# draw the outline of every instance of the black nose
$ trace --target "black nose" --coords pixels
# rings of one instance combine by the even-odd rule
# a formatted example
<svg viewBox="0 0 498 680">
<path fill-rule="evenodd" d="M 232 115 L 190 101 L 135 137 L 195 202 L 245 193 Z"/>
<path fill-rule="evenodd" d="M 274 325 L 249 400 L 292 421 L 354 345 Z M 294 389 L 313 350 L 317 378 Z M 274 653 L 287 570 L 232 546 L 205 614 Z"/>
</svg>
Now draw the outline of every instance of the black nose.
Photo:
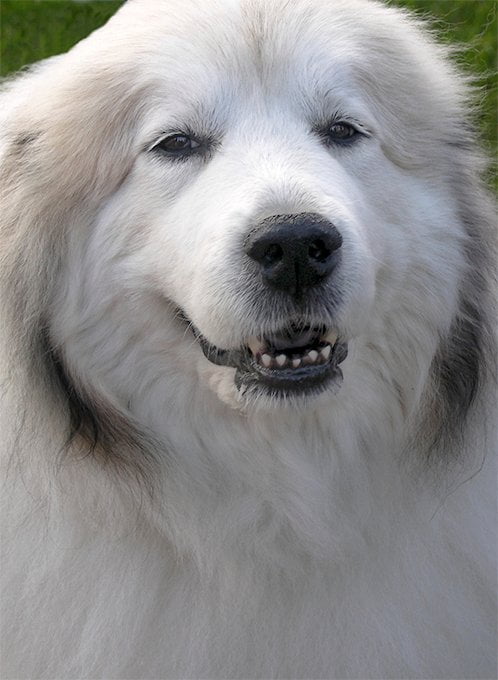
<svg viewBox="0 0 498 680">
<path fill-rule="evenodd" d="M 329 276 L 339 260 L 339 252 L 342 242 L 342 236 L 334 225 L 317 214 L 309 213 L 291 215 L 278 215 L 267 218 L 248 236 L 244 245 L 246 254 L 260 265 L 264 281 L 272 288 L 287 292 L 298 298 L 308 289 L 321 283 Z"/>
</svg>

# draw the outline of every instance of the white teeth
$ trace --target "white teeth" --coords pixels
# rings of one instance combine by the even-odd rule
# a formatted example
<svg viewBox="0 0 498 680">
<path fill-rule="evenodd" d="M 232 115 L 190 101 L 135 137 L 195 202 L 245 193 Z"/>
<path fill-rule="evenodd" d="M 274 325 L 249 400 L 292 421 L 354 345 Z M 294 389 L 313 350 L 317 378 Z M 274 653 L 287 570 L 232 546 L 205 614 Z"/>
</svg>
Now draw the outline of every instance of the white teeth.
<svg viewBox="0 0 498 680">
<path fill-rule="evenodd" d="M 318 346 L 316 349 L 309 349 L 303 354 L 301 354 L 304 350 L 297 347 L 297 343 L 294 343 L 294 347 L 284 349 L 280 347 L 268 347 L 263 339 L 253 336 L 248 339 L 247 346 L 252 354 L 256 362 L 266 369 L 283 369 L 287 370 L 292 368 L 296 369 L 302 366 L 309 366 L 317 364 L 323 364 L 329 361 L 332 354 L 333 348 L 338 338 L 338 334 L 333 331 L 329 331 L 326 336 L 322 336 L 319 341 L 315 335 L 315 341 Z M 279 350 L 281 354 L 276 354 Z"/>
<path fill-rule="evenodd" d="M 261 361 L 264 366 L 268 368 L 271 364 L 272 362 L 272 358 L 267 354 L 262 354 L 261 357 Z"/>
<path fill-rule="evenodd" d="M 337 340 L 338 336 L 337 332 L 331 331 L 324 338 L 326 342 L 330 343 L 331 346 L 333 346 Z"/>
</svg>

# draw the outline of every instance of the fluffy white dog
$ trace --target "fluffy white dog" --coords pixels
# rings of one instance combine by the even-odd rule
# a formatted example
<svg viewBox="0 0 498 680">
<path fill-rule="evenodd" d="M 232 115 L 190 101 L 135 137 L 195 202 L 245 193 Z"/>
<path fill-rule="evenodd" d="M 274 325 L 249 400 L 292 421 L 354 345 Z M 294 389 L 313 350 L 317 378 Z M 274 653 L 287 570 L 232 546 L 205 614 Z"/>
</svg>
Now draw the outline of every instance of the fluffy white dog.
<svg viewBox="0 0 498 680">
<path fill-rule="evenodd" d="M 3 495 L 3 678 L 491 678 L 496 672 L 494 412 L 493 209 L 479 178 L 483 166 L 469 124 L 469 90 L 441 48 L 410 15 L 368 0 L 129 0 L 107 24 L 63 56 L 49 59 L 5 85 L 2 101 L 2 230 L 1 235 L 2 433 L 6 483 Z"/>
</svg>

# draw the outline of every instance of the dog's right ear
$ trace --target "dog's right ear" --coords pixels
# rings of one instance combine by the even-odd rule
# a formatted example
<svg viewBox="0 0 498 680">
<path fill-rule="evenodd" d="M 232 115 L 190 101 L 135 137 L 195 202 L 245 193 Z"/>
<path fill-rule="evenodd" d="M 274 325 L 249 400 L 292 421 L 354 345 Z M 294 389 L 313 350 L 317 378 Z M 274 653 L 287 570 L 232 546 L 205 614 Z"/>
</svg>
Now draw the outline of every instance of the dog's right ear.
<svg viewBox="0 0 498 680">
<path fill-rule="evenodd" d="M 6 82 L 0 95 L 0 205 L 0 275 L 2 331 L 8 339 L 4 353 L 6 364 L 29 367 L 27 381 L 31 384 L 35 373 L 41 375 L 47 362 L 47 351 L 43 343 L 58 280 L 58 272 L 65 258 L 68 234 L 89 230 L 103 200 L 115 190 L 127 175 L 139 150 L 135 130 L 143 103 L 145 85 L 133 72 L 137 61 L 123 59 L 102 40 L 91 37 L 69 52 L 36 65 L 29 71 Z"/>
<path fill-rule="evenodd" d="M 16 201 L 17 205 L 26 205 L 31 194 L 37 197 L 38 207 L 32 206 L 37 213 L 50 206 L 50 213 L 65 211 L 84 201 L 86 205 L 99 203 L 106 194 L 113 191 L 129 170 L 132 160 L 134 138 L 130 131 L 136 121 L 137 107 L 143 96 L 143 88 L 129 84 L 137 81 L 122 63 L 115 65 L 99 61 L 98 52 L 93 55 L 93 67 L 83 66 L 78 57 L 83 49 L 49 60 L 8 86 L 5 96 L 9 105 L 3 121 L 3 185 L 23 196 L 22 202 Z M 53 201 L 57 195 L 57 206 Z"/>
<path fill-rule="evenodd" d="M 27 262 L 31 269 L 38 262 L 38 286 L 41 270 L 45 272 L 45 297 L 50 295 L 49 287 L 54 275 L 45 271 L 50 262 L 55 269 L 63 251 L 68 231 L 87 229 L 102 200 L 113 192 L 129 171 L 137 151 L 135 130 L 146 85 L 135 75 L 136 61 L 119 59 L 105 44 L 91 36 L 66 54 L 46 60 L 29 71 L 7 82 L 1 95 L 0 174 L 2 277 L 9 277 L 9 285 L 18 288 Z M 38 295 L 37 310 L 25 310 L 29 318 L 42 312 L 44 306 Z"/>
</svg>

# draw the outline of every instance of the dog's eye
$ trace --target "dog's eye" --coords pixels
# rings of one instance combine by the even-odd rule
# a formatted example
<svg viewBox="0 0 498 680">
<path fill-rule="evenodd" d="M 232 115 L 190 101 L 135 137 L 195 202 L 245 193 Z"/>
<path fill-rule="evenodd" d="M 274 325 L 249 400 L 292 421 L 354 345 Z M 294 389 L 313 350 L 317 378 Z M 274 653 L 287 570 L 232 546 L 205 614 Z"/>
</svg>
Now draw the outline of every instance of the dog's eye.
<svg viewBox="0 0 498 680">
<path fill-rule="evenodd" d="M 330 142 L 339 142 L 339 143 L 352 141 L 357 136 L 360 134 L 354 126 L 345 122 L 335 122 L 328 127 L 326 131 L 326 136 Z"/>
<path fill-rule="evenodd" d="M 161 139 L 151 150 L 160 152 L 170 156 L 184 156 L 194 151 L 200 147 L 200 143 L 187 135 L 180 133 L 169 135 Z"/>
</svg>

